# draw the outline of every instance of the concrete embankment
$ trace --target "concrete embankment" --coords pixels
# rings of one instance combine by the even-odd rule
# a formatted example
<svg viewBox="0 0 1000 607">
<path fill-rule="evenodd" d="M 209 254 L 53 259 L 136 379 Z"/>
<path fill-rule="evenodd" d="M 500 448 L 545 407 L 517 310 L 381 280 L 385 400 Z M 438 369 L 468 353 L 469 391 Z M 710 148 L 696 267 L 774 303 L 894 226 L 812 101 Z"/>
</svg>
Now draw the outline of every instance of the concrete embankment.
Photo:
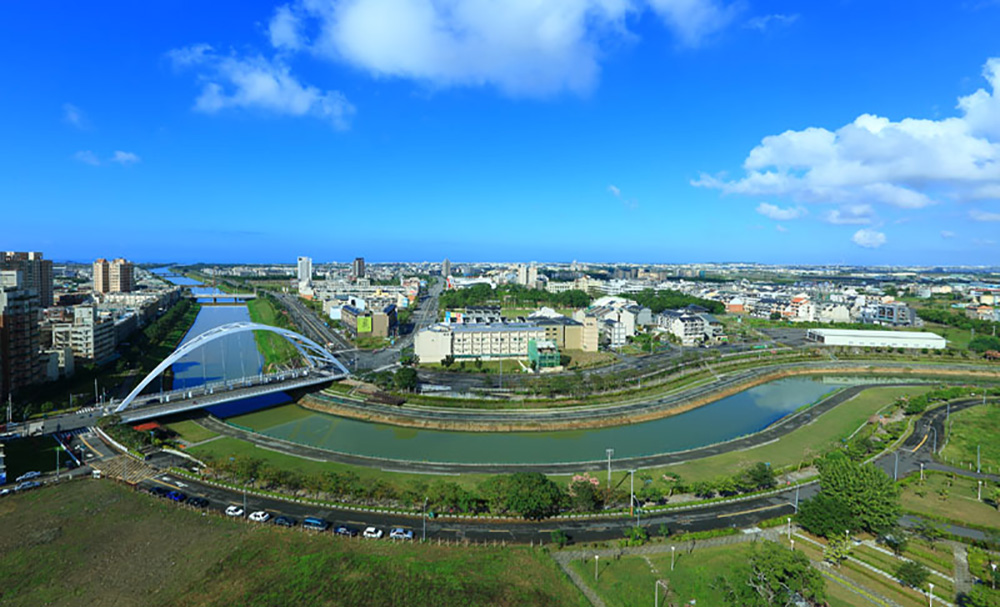
<svg viewBox="0 0 1000 607">
<path fill-rule="evenodd" d="M 870 364 L 826 362 L 782 365 L 747 370 L 723 376 L 712 383 L 697 386 L 644 402 L 513 410 L 494 410 L 428 407 L 411 405 L 395 406 L 359 402 L 321 393 L 306 395 L 298 403 L 307 409 L 364 421 L 414 428 L 475 432 L 534 431 L 549 431 L 591 429 L 645 422 L 682 413 L 759 385 L 788 377 L 829 374 L 867 376 L 894 376 L 902 378 L 922 377 L 947 379 L 960 377 L 1000 381 L 1000 369 L 973 365 L 933 365 L 884 363 Z"/>
</svg>

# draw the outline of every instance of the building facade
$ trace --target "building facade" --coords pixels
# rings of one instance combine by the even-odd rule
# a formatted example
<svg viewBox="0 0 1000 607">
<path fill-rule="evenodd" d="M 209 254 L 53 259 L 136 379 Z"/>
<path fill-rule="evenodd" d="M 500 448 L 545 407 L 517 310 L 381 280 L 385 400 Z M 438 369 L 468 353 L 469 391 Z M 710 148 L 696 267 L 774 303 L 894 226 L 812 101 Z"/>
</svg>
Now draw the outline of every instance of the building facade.
<svg viewBox="0 0 1000 607">
<path fill-rule="evenodd" d="M 313 269 L 312 268 L 312 258 L 301 256 L 297 258 L 297 278 L 300 288 L 304 286 L 311 286 L 312 282 Z"/>
<path fill-rule="evenodd" d="M 809 329 L 806 336 L 807 341 L 827 346 L 866 347 L 884 347 L 914 349 L 943 349 L 947 347 L 947 341 L 938 334 L 927 332 L 850 330 L 832 329 Z"/>
<path fill-rule="evenodd" d="M 39 300 L 39 305 L 44 308 L 51 307 L 53 303 L 53 273 L 51 260 L 44 260 L 42 252 L 16 252 L 10 251 L 0 253 L 0 271 L 20 271 L 22 287 L 35 292 Z"/>
<path fill-rule="evenodd" d="M 34 291 L 23 287 L 20 271 L 0 271 L 0 398 L 5 400 L 10 393 L 41 381 L 43 372 L 40 355 L 41 338 L 40 333 L 38 298 Z"/>
<path fill-rule="evenodd" d="M 74 358 L 85 362 L 98 364 L 108 360 L 115 354 L 116 340 L 115 324 L 113 320 L 100 318 L 96 308 L 89 306 L 78 306 L 73 310 L 74 315 L 71 323 L 57 323 L 52 326 L 52 347 L 56 349 L 69 347 L 73 352 Z"/>
<path fill-rule="evenodd" d="M 93 279 L 94 291 L 101 294 L 114 293 L 128 293 L 133 291 L 135 286 L 133 265 L 128 261 L 122 258 L 115 259 L 110 262 L 104 258 L 100 258 L 93 263 Z"/>
<path fill-rule="evenodd" d="M 365 261 L 363 257 L 357 257 L 352 263 L 352 270 L 351 274 L 354 279 L 363 278 L 366 276 Z"/>
</svg>

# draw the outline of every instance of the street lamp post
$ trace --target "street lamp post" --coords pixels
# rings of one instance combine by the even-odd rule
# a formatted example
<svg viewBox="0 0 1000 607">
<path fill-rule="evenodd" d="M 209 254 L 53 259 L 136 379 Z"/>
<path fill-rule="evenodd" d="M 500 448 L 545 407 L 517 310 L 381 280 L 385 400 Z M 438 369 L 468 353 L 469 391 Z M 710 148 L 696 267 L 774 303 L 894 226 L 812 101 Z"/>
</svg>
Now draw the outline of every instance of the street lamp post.
<svg viewBox="0 0 1000 607">
<path fill-rule="evenodd" d="M 928 600 L 929 607 L 932 607 L 934 595 L 933 594 L 934 585 L 933 583 L 929 583 L 929 590 L 928 594 L 929 602 Z"/>
<path fill-rule="evenodd" d="M 635 509 L 634 506 L 635 499 L 634 494 L 634 474 L 635 470 L 630 470 L 630 516 L 633 514 Z"/>
<path fill-rule="evenodd" d="M 655 584 L 654 599 L 654 607 L 659 607 L 658 596 L 658 590 L 660 586 L 664 586 L 665 594 L 670 591 L 668 587 L 664 582 L 660 580 L 656 580 Z"/>
<path fill-rule="evenodd" d="M 791 518 L 787 516 L 787 523 L 788 527 L 787 528 L 787 532 L 789 540 L 791 540 Z"/>
<path fill-rule="evenodd" d="M 614 448 L 606 448 L 607 460 L 607 487 L 608 493 L 610 496 L 611 471 L 611 459 L 614 453 Z"/>
<path fill-rule="evenodd" d="M 598 579 L 599 573 L 599 555 L 595 554 L 595 583 Z"/>
<path fill-rule="evenodd" d="M 992 581 L 992 586 L 993 590 L 996 590 L 996 582 L 997 574 L 996 576 L 997 564 L 995 563 L 991 563 L 991 567 L 993 572 Z"/>
<path fill-rule="evenodd" d="M 675 570 L 674 569 L 675 557 L 675 550 L 676 546 L 671 545 L 671 571 Z"/>
<path fill-rule="evenodd" d="M 921 462 L 920 465 L 920 480 L 923 481 L 924 479 L 924 463 Z"/>
<path fill-rule="evenodd" d="M 427 513 L 427 509 L 428 499 L 429 498 L 425 497 L 423 508 L 423 524 L 422 541 L 426 543 L 426 531 Z"/>
<path fill-rule="evenodd" d="M 898 450 L 894 452 L 895 457 L 894 464 L 894 471 L 893 478 L 894 482 L 898 480 L 898 463 L 899 455 Z"/>
</svg>

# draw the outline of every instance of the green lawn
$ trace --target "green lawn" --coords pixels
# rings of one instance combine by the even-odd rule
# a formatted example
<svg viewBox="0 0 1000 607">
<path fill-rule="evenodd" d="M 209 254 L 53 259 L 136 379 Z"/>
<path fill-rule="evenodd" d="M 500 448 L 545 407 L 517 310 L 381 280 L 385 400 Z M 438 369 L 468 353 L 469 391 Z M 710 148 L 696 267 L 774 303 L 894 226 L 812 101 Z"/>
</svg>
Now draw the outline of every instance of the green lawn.
<svg viewBox="0 0 1000 607">
<path fill-rule="evenodd" d="M 808 425 L 791 432 L 777 442 L 738 452 L 727 453 L 650 471 L 654 476 L 667 472 L 679 474 L 686 480 L 708 479 L 723 475 L 730 475 L 755 462 L 770 462 L 773 468 L 780 468 L 809 460 L 838 446 L 841 440 L 851 434 L 872 415 L 902 395 L 917 395 L 931 389 L 925 386 L 872 388 L 862 392 L 852 399 L 827 412 Z"/>
<path fill-rule="evenodd" d="M 281 336 L 268 332 L 254 332 L 255 337 L 259 350 L 265 359 L 265 366 L 286 365 L 300 356 L 295 347 Z M 259 297 L 249 301 L 247 305 L 250 317 L 253 322 L 263 324 L 288 328 L 288 321 L 278 311 L 269 297 Z"/>
<path fill-rule="evenodd" d="M 202 426 L 193 420 L 184 420 L 166 424 L 167 428 L 177 433 L 184 440 L 189 443 L 196 443 L 216 437 L 219 434 Z"/>
<path fill-rule="evenodd" d="M 983 471 L 1000 471 L 1000 443 L 997 439 L 1000 434 L 1000 406 L 992 403 L 985 406 L 976 406 L 951 415 L 950 428 L 946 447 L 941 451 L 941 458 L 954 465 L 966 468 L 971 463 L 974 471 L 978 446 L 981 450 L 981 463 Z"/>
<path fill-rule="evenodd" d="M 1000 529 L 1000 513 L 990 502 L 977 500 L 977 483 L 974 479 L 958 476 L 952 482 L 950 474 L 936 473 L 927 473 L 923 485 L 918 481 L 908 483 L 902 493 L 902 504 L 904 509 L 921 514 L 953 520 L 960 524 L 970 523 L 976 525 Z M 991 494 L 994 485 L 983 486 L 983 497 L 986 501 Z"/>
<path fill-rule="evenodd" d="M 544 552 L 524 547 L 491 548 L 453 547 L 338 538 L 329 533 L 319 534 L 254 525 L 189 510 L 107 481 L 85 480 L 4 498 L 0 503 L 0 604 L 11 607 L 100 605 L 214 607 L 237 605 L 244 607 L 333 607 L 409 605 L 450 607 L 454 605 L 515 607 L 524 605 L 586 607 L 586 601 Z"/>
</svg>

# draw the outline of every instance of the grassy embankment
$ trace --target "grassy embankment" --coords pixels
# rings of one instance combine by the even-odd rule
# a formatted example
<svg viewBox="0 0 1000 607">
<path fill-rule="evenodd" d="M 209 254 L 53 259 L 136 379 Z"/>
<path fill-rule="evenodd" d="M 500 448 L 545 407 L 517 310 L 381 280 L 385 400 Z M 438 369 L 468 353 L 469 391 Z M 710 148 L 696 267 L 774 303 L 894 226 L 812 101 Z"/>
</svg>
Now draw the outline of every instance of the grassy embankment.
<svg viewBox="0 0 1000 607">
<path fill-rule="evenodd" d="M 179 435 L 181 439 L 189 443 L 195 443 L 210 439 L 220 435 L 202 426 L 193 420 L 188 419 L 173 422 L 165 425 L 165 427 Z"/>
<path fill-rule="evenodd" d="M 287 365 L 299 357 L 298 353 L 294 346 L 282 337 L 274 333 L 258 331 L 254 333 L 258 349 L 264 357 L 266 370 Z M 274 303 L 269 297 L 261 296 L 248 302 L 247 306 L 251 320 L 256 323 L 291 329 L 291 324 L 286 315 L 278 311 Z"/>
<path fill-rule="evenodd" d="M 249 524 L 191 510 L 103 481 L 80 481 L 4 498 L 0 503 L 0 604 L 12 607 L 102 605 L 155 607 L 177 605 L 188 607 L 241 605 L 245 607 L 418 605 L 425 606 L 586 606 L 586 601 L 544 553 L 521 547 L 494 548 L 452 547 L 354 539 Z"/>
<path fill-rule="evenodd" d="M 951 415 L 946 447 L 940 451 L 941 458 L 950 464 L 964 468 L 971 466 L 974 472 L 977 456 L 977 447 L 980 451 L 981 465 L 982 471 L 996 473 L 1000 470 L 1000 442 L 996 441 L 1000 433 L 1000 406 L 992 403 L 985 406 L 973 407 Z"/>
<path fill-rule="evenodd" d="M 927 472 L 922 483 L 917 478 L 908 478 L 902 493 L 901 499 L 904 510 L 936 519 L 953 521 L 957 524 L 992 528 L 1000 530 L 1000 513 L 992 502 L 992 494 L 995 484 L 989 483 L 982 487 L 983 502 L 977 499 L 978 486 L 976 480 L 968 477 L 956 476 L 938 472 Z"/>
<path fill-rule="evenodd" d="M 676 465 L 642 470 L 655 478 L 665 473 L 678 474 L 688 482 L 733 475 L 754 462 L 770 462 L 775 470 L 809 460 L 836 447 L 871 416 L 903 395 L 917 395 L 931 388 L 917 385 L 916 387 L 872 388 L 827 412 L 808 425 L 793 431 L 777 442 L 743 451 L 721 454 Z M 456 483 L 471 489 L 488 476 L 479 474 L 451 475 L 444 477 L 392 472 L 381 469 L 307 460 L 259 448 L 248 442 L 231 438 L 222 438 L 189 450 L 193 456 L 223 458 L 244 456 L 261 459 L 273 465 L 305 474 L 320 474 L 326 471 L 342 472 L 351 471 L 363 479 L 381 480 L 402 489 L 411 484 L 439 478 Z M 293 405 L 286 405 L 241 416 L 233 420 L 236 424 L 255 429 L 262 429 L 314 415 L 312 411 Z M 571 475 L 551 475 L 553 481 L 568 484 Z"/>
</svg>

